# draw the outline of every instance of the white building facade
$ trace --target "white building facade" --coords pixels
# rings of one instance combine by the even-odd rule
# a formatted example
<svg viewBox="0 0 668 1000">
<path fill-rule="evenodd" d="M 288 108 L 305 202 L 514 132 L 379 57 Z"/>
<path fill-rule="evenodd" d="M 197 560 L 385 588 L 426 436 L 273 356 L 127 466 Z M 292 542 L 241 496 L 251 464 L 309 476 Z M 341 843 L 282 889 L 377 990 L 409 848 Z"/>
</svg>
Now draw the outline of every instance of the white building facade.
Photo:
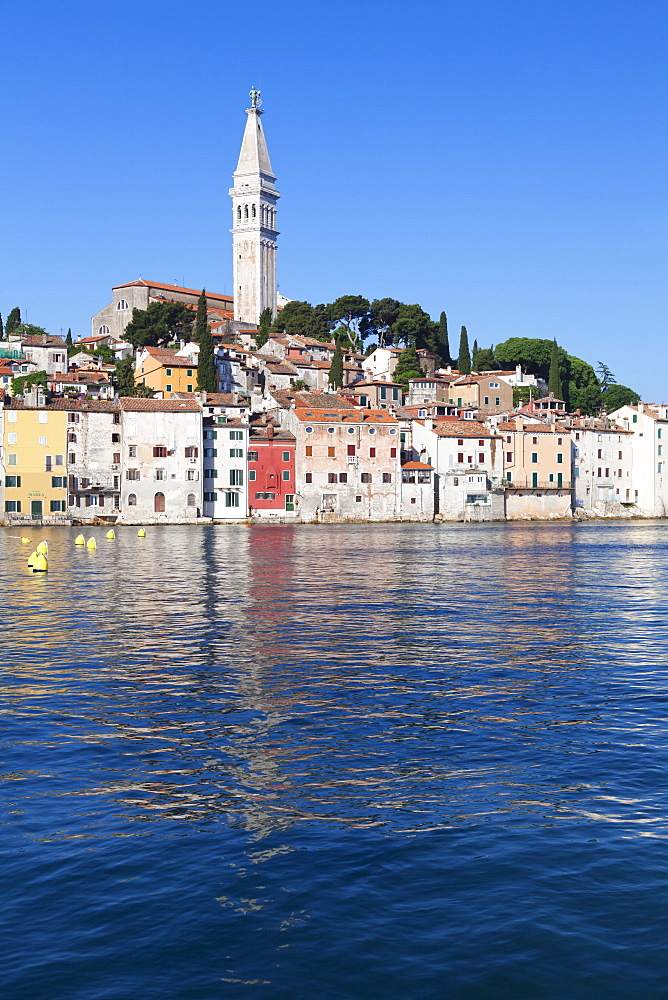
<svg viewBox="0 0 668 1000">
<path fill-rule="evenodd" d="M 651 405 L 640 402 L 635 406 L 624 406 L 608 416 L 631 432 L 632 468 L 632 488 L 630 500 L 637 505 L 638 513 L 650 517 L 664 517 L 668 515 L 668 411 L 667 405 Z"/>
</svg>

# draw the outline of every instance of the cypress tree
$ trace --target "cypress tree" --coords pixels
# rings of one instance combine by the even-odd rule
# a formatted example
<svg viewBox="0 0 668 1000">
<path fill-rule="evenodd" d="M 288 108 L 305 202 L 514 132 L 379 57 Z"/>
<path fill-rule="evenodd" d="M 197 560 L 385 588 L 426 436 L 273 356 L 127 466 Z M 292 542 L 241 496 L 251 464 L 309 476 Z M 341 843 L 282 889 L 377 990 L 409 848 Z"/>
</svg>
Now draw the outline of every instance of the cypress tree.
<svg viewBox="0 0 668 1000">
<path fill-rule="evenodd" d="M 472 351 L 472 359 L 474 367 L 475 367 L 475 358 L 478 353 L 479 350 L 477 342 L 477 339 L 474 339 Z"/>
<path fill-rule="evenodd" d="M 447 318 L 445 311 L 442 311 L 440 315 L 437 336 L 437 342 L 438 350 L 442 363 L 447 366 L 452 362 L 449 345 Z"/>
<path fill-rule="evenodd" d="M 562 387 L 560 378 L 558 346 L 555 338 L 553 342 L 550 362 L 548 384 L 548 391 L 553 394 L 555 398 L 562 399 Z"/>
<path fill-rule="evenodd" d="M 337 344 L 332 360 L 329 373 L 328 383 L 331 388 L 337 389 L 343 387 L 343 355 L 340 344 Z"/>
<path fill-rule="evenodd" d="M 458 360 L 458 369 L 461 374 L 469 374 L 471 371 L 471 359 L 469 350 L 468 337 L 466 326 L 462 326 L 461 329 Z"/>
<path fill-rule="evenodd" d="M 5 333 L 8 338 L 21 324 L 21 316 L 19 307 L 14 307 L 8 315 L 5 327 Z"/>
<path fill-rule="evenodd" d="M 419 360 L 414 343 L 411 341 L 406 348 L 399 356 L 393 375 L 393 381 L 402 384 L 405 391 L 408 391 L 408 384 L 410 379 L 419 377 L 424 374 L 420 365 Z"/>
<path fill-rule="evenodd" d="M 266 307 L 262 311 L 259 318 L 258 332 L 256 333 L 255 338 L 256 347 L 260 349 L 265 345 L 269 337 L 272 321 L 272 313 L 270 307 Z"/>
<path fill-rule="evenodd" d="M 217 392 L 217 373 L 212 338 L 207 319 L 206 293 L 203 289 L 198 302 L 197 315 L 195 325 L 194 340 L 199 343 L 199 351 L 197 375 L 197 386 L 200 391 L 211 392 Z"/>
<path fill-rule="evenodd" d="M 5 338 L 4 337 L 4 328 L 1 313 L 0 316 L 0 340 Z"/>
<path fill-rule="evenodd" d="M 72 335 L 71 328 L 68 328 L 66 339 L 66 343 L 69 350 L 73 347 L 73 340 Z"/>
</svg>

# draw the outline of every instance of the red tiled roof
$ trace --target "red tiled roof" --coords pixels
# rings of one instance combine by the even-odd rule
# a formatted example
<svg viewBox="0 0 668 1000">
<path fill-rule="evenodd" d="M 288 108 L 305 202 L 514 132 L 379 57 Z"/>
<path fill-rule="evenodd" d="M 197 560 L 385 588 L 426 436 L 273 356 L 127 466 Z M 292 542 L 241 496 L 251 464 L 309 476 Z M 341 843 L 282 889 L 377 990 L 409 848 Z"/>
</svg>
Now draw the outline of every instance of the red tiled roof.
<svg viewBox="0 0 668 1000">
<path fill-rule="evenodd" d="M 294 412 L 298 419 L 306 423 L 310 422 L 331 423 L 335 422 L 344 423 L 384 423 L 397 425 L 396 419 L 385 410 L 376 410 L 353 408 L 346 410 L 339 409 L 335 412 L 326 409 L 316 408 L 304 408 L 297 406 Z"/>
<path fill-rule="evenodd" d="M 112 289 L 117 289 L 136 286 L 141 286 L 195 295 L 200 296 L 202 290 L 193 289 L 180 286 L 147 281 L 143 279 L 139 279 L 134 281 L 116 286 Z M 220 294 L 207 292 L 207 299 L 218 299 L 222 301 L 233 303 L 233 297 Z"/>
<path fill-rule="evenodd" d="M 189 400 L 185 399 L 160 399 L 125 397 L 119 399 L 120 406 L 123 411 L 160 411 L 183 412 L 196 412 L 201 413 L 200 405 L 193 399 Z"/>
</svg>

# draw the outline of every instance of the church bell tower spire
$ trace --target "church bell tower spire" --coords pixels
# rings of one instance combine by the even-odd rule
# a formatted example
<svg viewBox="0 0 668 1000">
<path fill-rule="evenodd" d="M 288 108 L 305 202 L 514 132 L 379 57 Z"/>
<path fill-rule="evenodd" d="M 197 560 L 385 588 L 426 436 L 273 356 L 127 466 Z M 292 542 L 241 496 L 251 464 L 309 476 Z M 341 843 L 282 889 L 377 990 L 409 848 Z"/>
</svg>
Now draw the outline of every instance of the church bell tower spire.
<svg viewBox="0 0 668 1000">
<path fill-rule="evenodd" d="M 267 146 L 260 118 L 262 114 L 260 92 L 253 87 L 250 92 L 251 106 L 246 111 L 247 119 L 237 167 L 233 175 L 234 185 L 229 192 L 232 199 L 233 220 L 234 320 L 257 324 L 262 311 L 268 306 L 275 317 L 277 306 L 277 284 L 276 255 L 277 249 L 276 204 L 280 195 L 276 188 Z"/>
</svg>

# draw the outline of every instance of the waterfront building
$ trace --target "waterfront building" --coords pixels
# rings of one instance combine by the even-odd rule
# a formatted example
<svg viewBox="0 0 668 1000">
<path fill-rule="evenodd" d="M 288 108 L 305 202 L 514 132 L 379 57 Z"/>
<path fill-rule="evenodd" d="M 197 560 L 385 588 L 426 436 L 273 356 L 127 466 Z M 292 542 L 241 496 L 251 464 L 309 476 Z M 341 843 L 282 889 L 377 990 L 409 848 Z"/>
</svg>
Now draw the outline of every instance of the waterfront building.
<svg viewBox="0 0 668 1000">
<path fill-rule="evenodd" d="M 462 521 L 503 519 L 505 515 L 502 485 L 503 469 L 502 441 L 499 435 L 478 421 L 447 418 L 442 420 L 424 419 L 411 422 L 411 454 L 418 462 L 434 466 L 434 513 L 445 520 Z"/>
<path fill-rule="evenodd" d="M 203 458 L 201 464 L 203 480 L 203 516 L 219 520 L 240 520 L 248 517 L 248 477 L 247 473 L 248 423 L 246 407 L 228 403 L 229 397 L 225 394 L 210 394 L 202 393 L 200 398 L 203 411 Z"/>
<path fill-rule="evenodd" d="M 238 162 L 234 175 L 234 185 L 229 192 L 232 202 L 234 317 L 236 321 L 258 323 L 263 310 L 268 307 L 274 317 L 277 310 L 277 278 L 276 261 L 277 247 L 276 208 L 280 195 L 275 186 L 276 177 L 273 173 L 260 117 L 263 113 L 259 93 L 254 88 L 251 92 L 251 107 L 246 110 L 247 119 Z"/>
<path fill-rule="evenodd" d="M 571 470 L 571 441 L 569 429 L 561 423 L 554 423 L 548 420 L 527 423 L 521 415 L 498 424 L 498 432 L 503 435 L 503 474 L 506 485 L 506 515 L 508 519 L 552 516 L 567 517 L 571 515 L 573 501 Z"/>
<path fill-rule="evenodd" d="M 122 441 L 121 434 L 121 412 L 118 404 L 110 401 L 72 399 L 56 401 L 66 407 L 67 423 L 67 476 L 68 514 L 74 520 L 92 520 L 98 517 L 116 518 L 120 513 Z"/>
<path fill-rule="evenodd" d="M 632 490 L 631 499 L 646 517 L 665 517 L 668 513 L 668 449 L 664 455 L 664 447 L 668 448 L 668 407 L 664 404 L 647 404 L 640 402 L 635 406 L 624 406 L 608 415 L 610 419 L 620 424 L 623 429 L 631 432 L 632 470 Z"/>
<path fill-rule="evenodd" d="M 302 521 L 394 520 L 399 516 L 401 489 L 398 422 L 387 410 L 374 410 L 304 407 L 299 406 L 284 411 L 283 424 L 296 438 L 296 469 Z"/>
<path fill-rule="evenodd" d="M 123 445 L 121 460 L 121 520 L 131 523 L 159 522 L 174 523 L 192 521 L 198 517 L 202 509 L 202 483 L 199 473 L 199 460 L 202 453 L 202 410 L 199 402 L 194 399 L 151 399 L 122 397 L 120 401 Z"/>
<path fill-rule="evenodd" d="M 434 467 L 428 463 L 416 461 L 409 461 L 401 466 L 401 521 L 431 521 L 434 517 L 434 502 L 435 498 L 433 478 Z"/>
<path fill-rule="evenodd" d="M 288 431 L 275 426 L 273 420 L 265 415 L 261 418 L 253 420 L 250 425 L 249 436 L 248 465 L 249 513 L 256 518 L 297 520 L 300 512 L 295 473 L 295 436 Z"/>
<path fill-rule="evenodd" d="M 607 418 L 573 417 L 569 421 L 572 454 L 574 502 L 577 508 L 594 512 L 603 516 L 619 514 L 623 509 L 619 505 L 636 503 L 633 482 L 633 433 Z"/>
<path fill-rule="evenodd" d="M 67 500 L 66 455 L 66 401 L 58 400 L 48 403 L 42 389 L 34 389 L 21 398 L 5 399 L 3 410 L 4 502 L 5 519 L 9 522 L 23 520 L 57 522 L 66 519 Z"/>
</svg>

